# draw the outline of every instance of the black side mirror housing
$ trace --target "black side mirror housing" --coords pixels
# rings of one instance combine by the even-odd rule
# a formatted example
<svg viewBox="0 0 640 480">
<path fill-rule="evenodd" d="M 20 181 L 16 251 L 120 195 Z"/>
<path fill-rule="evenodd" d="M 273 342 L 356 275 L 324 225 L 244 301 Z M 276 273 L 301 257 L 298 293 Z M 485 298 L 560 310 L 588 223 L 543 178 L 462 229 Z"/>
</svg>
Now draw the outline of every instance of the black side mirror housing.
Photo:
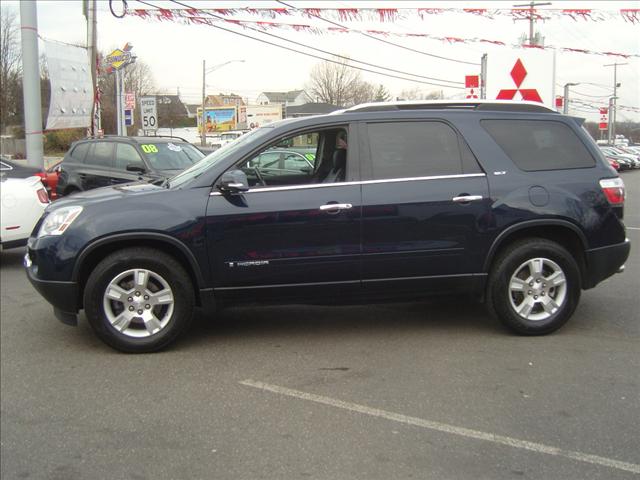
<svg viewBox="0 0 640 480">
<path fill-rule="evenodd" d="M 146 169 L 138 164 L 130 164 L 126 166 L 126 170 L 130 172 L 134 172 L 137 173 L 142 174 L 146 173 Z"/>
<path fill-rule="evenodd" d="M 249 190 L 248 180 L 246 174 L 241 170 L 232 170 L 224 173 L 221 178 L 220 182 L 218 184 L 218 188 L 221 192 L 230 194 L 241 193 Z"/>
</svg>

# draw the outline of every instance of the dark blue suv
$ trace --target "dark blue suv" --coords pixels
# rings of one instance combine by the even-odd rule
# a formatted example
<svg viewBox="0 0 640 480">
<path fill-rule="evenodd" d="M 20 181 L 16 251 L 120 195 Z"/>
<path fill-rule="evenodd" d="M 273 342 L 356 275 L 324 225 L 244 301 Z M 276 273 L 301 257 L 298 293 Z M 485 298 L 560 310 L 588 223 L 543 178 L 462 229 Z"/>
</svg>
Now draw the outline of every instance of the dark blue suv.
<svg viewBox="0 0 640 480">
<path fill-rule="evenodd" d="M 160 185 L 139 182 L 80 193 L 51 205 L 33 231 L 24 262 L 31 283 L 53 306 L 58 319 L 73 325 L 81 308 L 98 336 L 112 347 L 127 352 L 155 351 L 171 343 L 188 325 L 196 305 L 205 309 L 240 303 L 273 302 L 347 303 L 421 298 L 435 294 L 470 295 L 486 303 L 490 311 L 515 332 L 528 335 L 546 334 L 564 325 L 575 309 L 582 292 L 622 269 L 630 250 L 623 222 L 624 184 L 606 162 L 578 119 L 561 115 L 535 103 L 476 102 L 472 103 L 386 103 L 362 105 L 330 115 L 283 121 L 260 128 L 221 148 L 187 170 Z M 257 157 L 288 150 L 309 152 L 310 168 L 261 170 Z"/>
</svg>

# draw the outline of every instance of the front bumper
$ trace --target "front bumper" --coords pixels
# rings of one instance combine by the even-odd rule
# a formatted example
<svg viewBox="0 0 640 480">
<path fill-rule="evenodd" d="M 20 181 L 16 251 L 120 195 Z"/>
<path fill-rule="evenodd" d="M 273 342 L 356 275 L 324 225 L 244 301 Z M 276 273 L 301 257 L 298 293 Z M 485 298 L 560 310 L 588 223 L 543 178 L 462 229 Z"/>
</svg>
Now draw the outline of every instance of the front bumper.
<svg viewBox="0 0 640 480">
<path fill-rule="evenodd" d="M 595 287 L 599 283 L 614 274 L 624 270 L 624 265 L 630 253 L 630 242 L 628 238 L 622 243 L 585 251 L 587 265 L 583 288 L 587 289 Z"/>
<path fill-rule="evenodd" d="M 76 315 L 80 307 L 78 296 L 79 290 L 77 282 L 55 281 L 48 281 L 39 279 L 37 275 L 37 266 L 32 263 L 28 253 L 26 253 L 24 259 L 24 266 L 29 280 L 34 287 L 53 307 L 57 318 L 65 323 L 74 324 L 71 317 Z"/>
</svg>

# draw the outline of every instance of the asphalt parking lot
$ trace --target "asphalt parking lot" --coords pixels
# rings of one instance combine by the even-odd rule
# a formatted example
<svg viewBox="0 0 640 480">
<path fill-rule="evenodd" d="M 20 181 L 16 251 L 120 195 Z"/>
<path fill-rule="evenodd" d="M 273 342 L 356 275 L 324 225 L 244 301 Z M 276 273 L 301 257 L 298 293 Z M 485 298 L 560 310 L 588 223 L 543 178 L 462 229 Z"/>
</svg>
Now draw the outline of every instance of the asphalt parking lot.
<svg viewBox="0 0 640 480">
<path fill-rule="evenodd" d="M 625 217 L 633 247 L 625 272 L 584 293 L 573 319 L 559 332 L 546 337 L 526 338 L 508 334 L 476 304 L 444 301 L 370 306 L 328 307 L 292 306 L 230 309 L 214 319 L 197 318 L 191 331 L 169 351 L 148 355 L 127 355 L 114 352 L 96 338 L 82 317 L 78 328 L 65 326 L 54 318 L 50 306 L 30 287 L 21 266 L 21 249 L 1 253 L 0 345 L 1 349 L 1 478 L 6 479 L 252 479 L 256 478 L 381 479 L 410 478 L 457 479 L 619 479 L 640 476 L 640 200 L 640 170 L 623 174 L 628 193 Z"/>
</svg>

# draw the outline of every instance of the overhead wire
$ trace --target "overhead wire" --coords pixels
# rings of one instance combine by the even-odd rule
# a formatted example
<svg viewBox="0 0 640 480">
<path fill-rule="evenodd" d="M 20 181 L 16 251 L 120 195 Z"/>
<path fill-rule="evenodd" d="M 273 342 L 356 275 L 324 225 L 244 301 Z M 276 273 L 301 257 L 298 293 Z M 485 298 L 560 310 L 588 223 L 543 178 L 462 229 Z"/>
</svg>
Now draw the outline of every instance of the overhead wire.
<svg viewBox="0 0 640 480">
<path fill-rule="evenodd" d="M 450 83 L 459 85 L 463 85 L 463 82 L 456 81 L 421 75 L 403 71 L 359 60 L 343 55 L 335 53 L 295 41 L 260 29 L 244 25 L 243 28 L 255 31 L 261 34 L 265 35 L 294 44 L 329 55 L 344 59 L 353 62 L 369 66 L 371 67 L 385 70 L 404 75 L 408 75 L 433 81 Z M 225 18 L 207 11 L 201 10 L 204 13 L 212 17 L 224 21 L 229 20 Z M 177 0 L 169 0 L 173 3 L 186 7 L 187 5 Z"/>
<path fill-rule="evenodd" d="M 254 37 L 253 36 L 216 25 L 208 24 L 208 26 L 230 33 L 273 46 L 307 56 L 332 63 L 342 65 L 341 62 L 310 53 L 299 50 L 262 39 Z M 419 80 L 400 76 L 373 70 L 355 65 L 351 65 L 350 68 L 388 77 L 418 83 L 456 89 L 465 89 L 463 87 Z M 138 2 L 160 10 L 158 6 L 144 0 L 137 0 Z M 192 9 L 193 7 L 178 1 L 170 0 L 174 3 L 178 4 L 187 8 Z M 312 48 L 298 42 L 291 41 L 283 38 L 281 39 L 297 44 L 304 48 Z M 378 68 L 385 68 L 383 67 L 375 67 Z"/>
<path fill-rule="evenodd" d="M 416 53 L 431 57 L 453 62 L 477 66 L 482 65 L 478 62 L 472 62 L 446 57 L 415 49 L 386 40 L 369 34 L 364 32 L 357 32 L 368 38 L 406 50 Z M 325 18 L 320 15 L 306 12 L 307 14 L 338 27 L 350 30 L 349 28 L 337 22 Z M 289 8 L 300 11 L 301 9 L 285 2 L 281 0 L 275 0 L 279 3 Z"/>
</svg>

